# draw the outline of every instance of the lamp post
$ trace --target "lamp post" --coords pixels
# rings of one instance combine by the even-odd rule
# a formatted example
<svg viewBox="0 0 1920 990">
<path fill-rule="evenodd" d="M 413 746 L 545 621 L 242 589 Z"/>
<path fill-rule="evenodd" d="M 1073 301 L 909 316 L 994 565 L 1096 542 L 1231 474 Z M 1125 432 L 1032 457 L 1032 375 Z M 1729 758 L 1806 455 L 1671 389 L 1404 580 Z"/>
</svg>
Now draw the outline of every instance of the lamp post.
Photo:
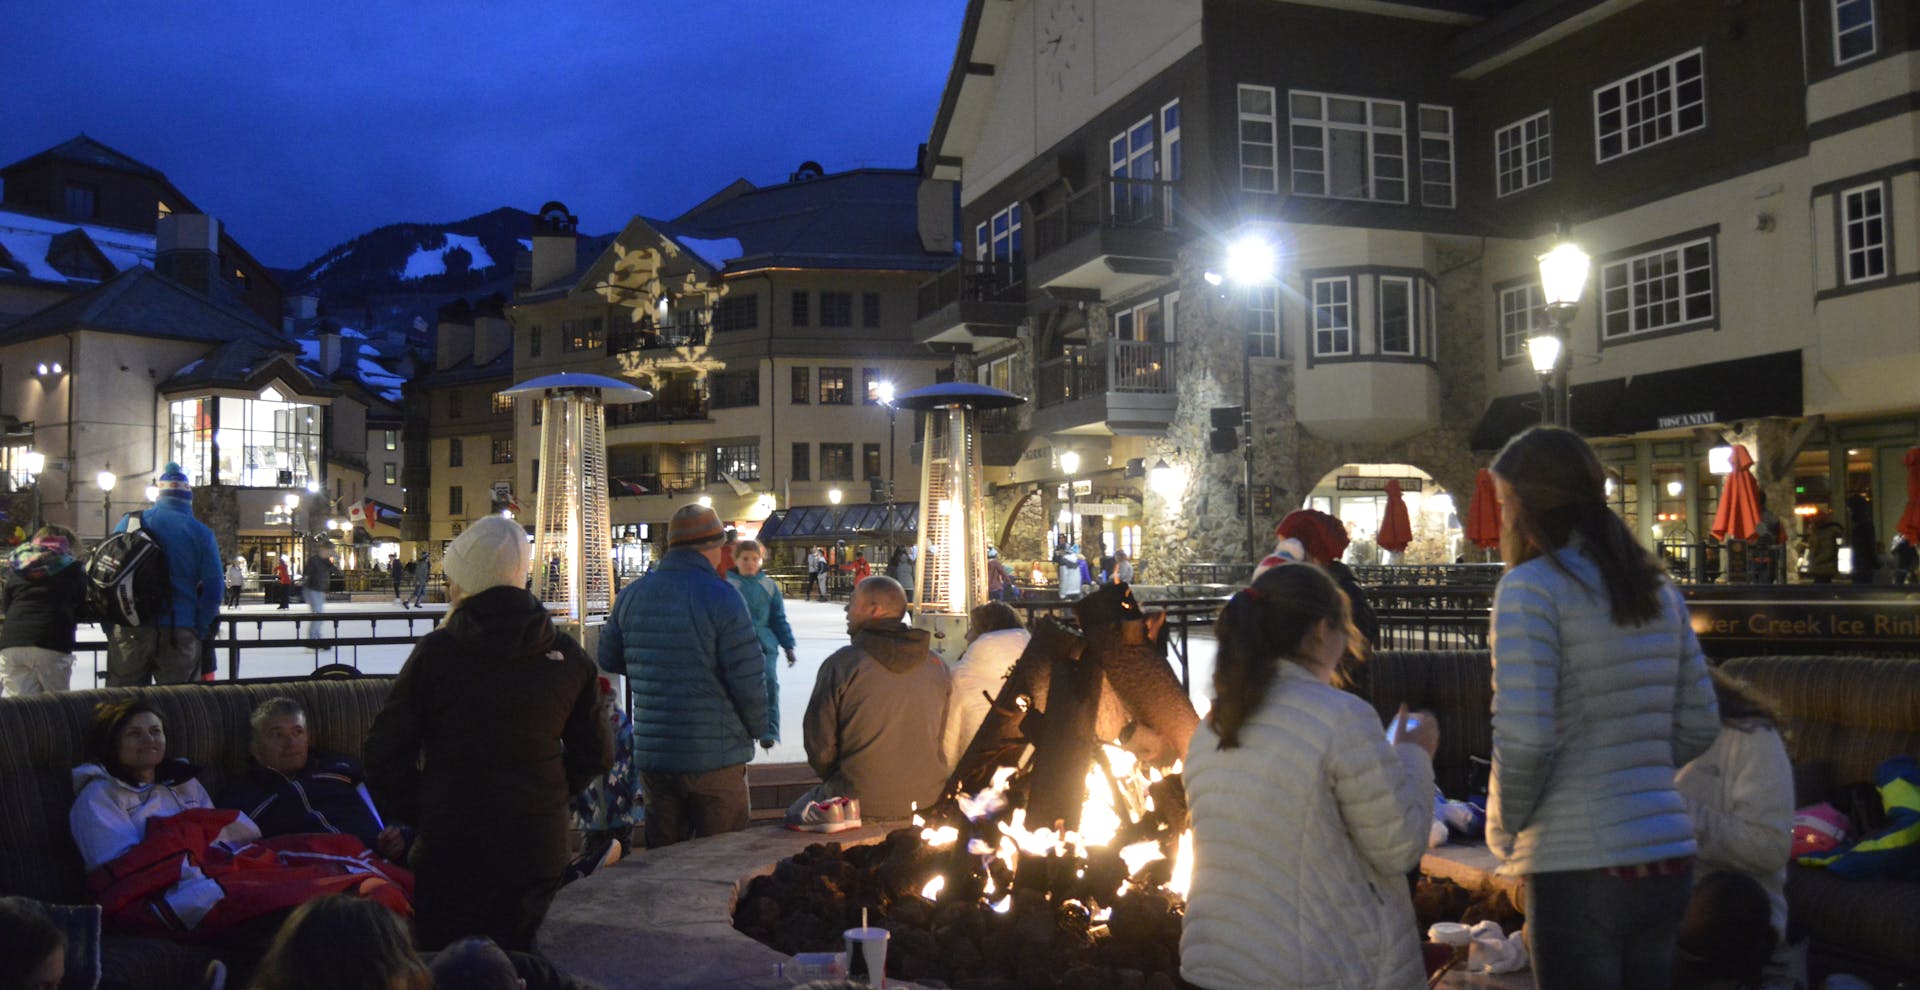
<svg viewBox="0 0 1920 990">
<path fill-rule="evenodd" d="M 1066 484 L 1069 516 L 1068 527 L 1068 541 L 1070 546 L 1079 545 L 1079 523 L 1075 500 L 1075 476 L 1080 465 L 1080 458 L 1076 451 L 1066 450 L 1059 455 L 1058 462 L 1067 480 Z"/>
<path fill-rule="evenodd" d="M 118 480 L 116 475 L 109 470 L 102 470 L 96 477 L 96 485 L 101 490 L 103 498 L 103 540 L 111 535 L 113 521 L 111 517 L 111 501 L 112 491 Z"/>
<path fill-rule="evenodd" d="M 30 449 L 21 456 L 21 467 L 27 477 L 27 483 L 31 488 L 33 493 L 31 522 L 35 532 L 40 528 L 40 505 L 39 476 L 44 471 L 46 459 L 44 453 Z"/>
<path fill-rule="evenodd" d="M 1556 345 L 1545 355 L 1531 356 L 1537 372 L 1543 367 L 1542 356 L 1549 356 L 1553 359 L 1544 363 L 1551 371 L 1553 408 L 1552 426 L 1570 427 L 1568 367 L 1570 363 L 1570 323 L 1577 310 L 1590 270 L 1591 258 L 1576 245 L 1566 239 L 1564 229 L 1557 245 L 1538 258 L 1542 292 L 1550 320 L 1550 335 L 1556 338 Z M 1536 337 L 1529 342 L 1530 351 L 1542 338 Z"/>
<path fill-rule="evenodd" d="M 896 392 L 895 386 L 889 379 L 876 384 L 876 392 L 879 402 L 886 407 L 888 416 L 888 454 L 887 475 L 884 482 L 888 552 L 888 562 L 891 563 L 894 538 L 895 472 L 896 434 L 895 427 L 897 408 L 894 403 Z"/>
<path fill-rule="evenodd" d="M 1560 338 L 1550 333 L 1531 338 L 1528 342 L 1528 351 L 1531 364 L 1539 379 L 1540 405 L 1540 422 L 1544 425 L 1557 425 L 1556 396 L 1554 381 L 1562 348 Z"/>
<path fill-rule="evenodd" d="M 1278 256 L 1276 247 L 1270 239 L 1258 233 L 1248 233 L 1240 236 L 1227 246 L 1225 259 L 1226 279 L 1249 293 L 1273 284 L 1278 276 Z M 1256 536 L 1254 516 L 1252 415 L 1251 410 L 1251 328 L 1249 324 L 1246 338 L 1242 340 L 1241 383 L 1242 388 L 1241 421 L 1242 486 L 1244 494 L 1244 511 L 1246 552 L 1257 558 L 1260 553 Z"/>
<path fill-rule="evenodd" d="M 290 568 L 294 566 L 292 551 L 298 548 L 298 535 L 295 522 L 295 511 L 300 501 L 300 495 L 290 492 L 284 496 L 283 503 L 286 509 L 289 529 L 289 545 L 288 550 L 283 556 L 287 558 Z"/>
</svg>

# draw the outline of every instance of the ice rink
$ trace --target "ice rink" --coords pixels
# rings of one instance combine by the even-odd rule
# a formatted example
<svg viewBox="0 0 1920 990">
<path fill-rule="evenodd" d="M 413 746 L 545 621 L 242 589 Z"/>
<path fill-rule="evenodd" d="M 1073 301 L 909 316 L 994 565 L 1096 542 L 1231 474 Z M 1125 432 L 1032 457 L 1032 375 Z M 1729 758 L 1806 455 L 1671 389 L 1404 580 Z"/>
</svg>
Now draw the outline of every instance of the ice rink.
<svg viewBox="0 0 1920 990">
<path fill-rule="evenodd" d="M 769 752 L 757 751 L 757 762 L 786 763 L 805 761 L 805 753 L 798 729 L 821 662 L 847 641 L 843 603 L 787 601 L 787 610 L 797 643 L 797 666 L 780 665 L 780 704 L 784 729 L 782 741 Z M 337 648 L 322 651 L 292 646 L 243 648 L 241 673 L 246 677 L 305 676 L 321 664 L 349 662 L 368 674 L 396 674 L 411 651 L 410 645 L 399 644 Z M 391 601 L 364 601 L 328 604 L 322 630 L 331 636 L 337 618 L 340 637 L 419 637 L 446 612 L 442 604 L 402 613 Z M 237 637 L 244 640 L 292 638 L 303 634 L 308 611 L 302 604 L 283 612 L 267 605 L 249 604 L 222 612 L 222 616 L 240 619 Z M 1192 694 L 1203 712 L 1208 706 L 1204 696 L 1209 692 L 1215 646 L 1209 633 L 1196 628 L 1191 638 Z M 104 666 L 103 652 L 79 653 L 71 685 L 77 689 L 99 683 L 95 673 Z M 96 647 L 103 641 L 98 626 L 85 625 L 80 628 L 80 651 Z M 228 676 L 228 651 L 220 650 L 220 678 Z"/>
</svg>

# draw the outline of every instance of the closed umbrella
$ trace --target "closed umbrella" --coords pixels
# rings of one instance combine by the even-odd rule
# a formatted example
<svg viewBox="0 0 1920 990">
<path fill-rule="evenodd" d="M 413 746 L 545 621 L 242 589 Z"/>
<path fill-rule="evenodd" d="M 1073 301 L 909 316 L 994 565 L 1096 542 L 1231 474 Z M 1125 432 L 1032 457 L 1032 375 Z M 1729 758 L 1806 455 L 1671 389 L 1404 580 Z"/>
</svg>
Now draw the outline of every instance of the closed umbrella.
<svg viewBox="0 0 1920 990">
<path fill-rule="evenodd" d="M 1727 477 L 1710 532 L 1717 539 L 1751 540 L 1757 530 L 1760 516 L 1757 484 L 1750 470 L 1754 462 L 1744 445 L 1735 444 L 1733 448 L 1732 460 L 1733 470 Z"/>
<path fill-rule="evenodd" d="M 1469 541 L 1484 549 L 1492 549 L 1500 545 L 1502 524 L 1501 513 L 1491 472 L 1483 468 L 1478 471 L 1466 527 L 1466 536 Z"/>
<path fill-rule="evenodd" d="M 1386 487 L 1388 498 L 1384 518 L 1375 541 L 1381 549 L 1396 553 L 1403 551 L 1412 541 L 1411 525 L 1407 509 L 1398 480 L 1389 480 Z"/>
<path fill-rule="evenodd" d="M 1909 543 L 1920 545 L 1920 447 L 1910 448 L 1903 460 L 1907 468 L 1907 500 L 1903 511 L 1896 525 L 1896 531 L 1905 536 Z"/>
</svg>

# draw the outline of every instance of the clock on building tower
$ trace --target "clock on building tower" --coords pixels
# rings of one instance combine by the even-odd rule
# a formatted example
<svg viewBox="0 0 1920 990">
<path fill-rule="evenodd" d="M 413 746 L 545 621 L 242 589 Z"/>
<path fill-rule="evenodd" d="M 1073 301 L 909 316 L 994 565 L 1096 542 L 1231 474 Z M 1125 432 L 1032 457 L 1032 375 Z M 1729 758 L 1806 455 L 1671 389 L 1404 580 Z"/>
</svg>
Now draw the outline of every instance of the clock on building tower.
<svg viewBox="0 0 1920 990">
<path fill-rule="evenodd" d="M 1037 52 L 1042 65 L 1044 79 L 1056 94 L 1063 93 L 1068 81 L 1090 56 L 1085 41 L 1088 25 L 1085 0 L 1044 0 L 1039 11 Z"/>
</svg>

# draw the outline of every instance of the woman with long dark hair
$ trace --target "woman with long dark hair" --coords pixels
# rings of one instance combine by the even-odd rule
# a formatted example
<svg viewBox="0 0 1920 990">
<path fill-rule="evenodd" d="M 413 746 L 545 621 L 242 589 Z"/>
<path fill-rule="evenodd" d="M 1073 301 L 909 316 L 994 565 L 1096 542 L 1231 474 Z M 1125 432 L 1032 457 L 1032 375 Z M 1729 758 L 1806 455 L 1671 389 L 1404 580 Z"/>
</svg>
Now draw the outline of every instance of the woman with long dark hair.
<svg viewBox="0 0 1920 990">
<path fill-rule="evenodd" d="M 1214 707 L 1193 736 L 1184 775 L 1194 834 L 1194 876 L 1181 938 L 1181 977 L 1195 986 L 1215 990 L 1285 987 L 1366 990 L 1420 986 L 1424 980 L 1406 874 L 1425 850 L 1434 797 L 1431 759 L 1440 735 L 1431 713 L 1396 718 L 1391 743 L 1370 704 L 1331 685 L 1340 661 L 1359 642 L 1345 595 L 1324 571 L 1310 564 L 1289 564 L 1268 569 L 1229 601 L 1218 620 Z"/>
<path fill-rule="evenodd" d="M 327 895 L 297 907 L 275 937 L 251 986 L 256 990 L 427 990 L 435 984 L 428 968 L 413 949 L 404 921 L 385 907 L 370 901 L 346 895 Z"/>
<path fill-rule="evenodd" d="M 1720 730 L 1707 665 L 1690 626 L 1686 605 L 1659 565 L 1605 503 L 1603 469 L 1586 441 L 1565 430 L 1534 427 L 1511 440 L 1491 465 L 1503 511 L 1502 553 L 1508 569 L 1496 592 L 1493 613 L 1493 766 L 1486 834 L 1504 875 L 1524 876 L 1533 969 L 1540 990 L 1580 987 L 1659 990 L 1670 985 L 1675 935 L 1687 903 L 1695 841 L 1685 803 L 1674 785 L 1675 769 L 1705 751 Z"/>
</svg>

